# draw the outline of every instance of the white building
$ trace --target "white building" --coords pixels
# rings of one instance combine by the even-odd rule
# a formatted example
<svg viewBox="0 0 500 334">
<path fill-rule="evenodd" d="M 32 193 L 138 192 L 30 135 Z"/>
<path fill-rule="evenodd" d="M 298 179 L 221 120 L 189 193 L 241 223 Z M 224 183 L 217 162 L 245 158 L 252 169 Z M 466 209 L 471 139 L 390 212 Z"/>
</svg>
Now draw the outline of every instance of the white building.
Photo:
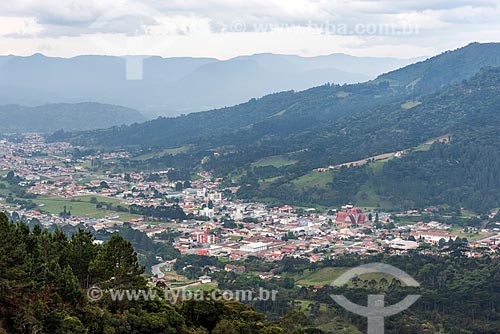
<svg viewBox="0 0 500 334">
<path fill-rule="evenodd" d="M 212 282 L 212 278 L 209 276 L 200 276 L 199 278 L 199 282 L 203 284 L 211 283 Z"/>
<path fill-rule="evenodd" d="M 256 243 L 251 243 L 244 245 L 243 244 L 240 248 L 241 251 L 255 253 L 261 252 L 267 250 L 268 247 L 266 243 L 260 242 L 254 242 Z"/>
<path fill-rule="evenodd" d="M 418 248 L 419 244 L 417 242 L 413 241 L 405 240 L 398 238 L 396 238 L 388 243 L 390 248 L 401 250 L 409 250 Z"/>
</svg>

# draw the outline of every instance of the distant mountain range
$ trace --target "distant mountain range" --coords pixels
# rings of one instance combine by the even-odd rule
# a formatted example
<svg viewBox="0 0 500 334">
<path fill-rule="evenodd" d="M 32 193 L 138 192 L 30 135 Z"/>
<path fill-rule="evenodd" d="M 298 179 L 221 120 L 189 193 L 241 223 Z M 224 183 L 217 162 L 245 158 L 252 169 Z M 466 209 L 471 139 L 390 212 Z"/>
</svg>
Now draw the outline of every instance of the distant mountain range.
<svg viewBox="0 0 500 334">
<path fill-rule="evenodd" d="M 500 206 L 500 146 L 500 68 L 500 44 L 472 44 L 380 76 L 369 82 L 350 85 L 325 85 L 300 92 L 285 92 L 270 95 L 235 106 L 173 118 L 162 118 L 144 123 L 76 134 L 58 133 L 52 140 L 65 139 L 82 145 L 135 148 L 148 152 L 148 166 L 173 166 L 190 170 L 202 164 L 204 168 L 242 185 L 238 196 L 245 198 L 266 198 L 288 203 L 335 205 L 352 201 L 369 206 L 392 203 L 408 207 L 442 204 L 482 211 Z M 375 167 L 361 166 L 322 175 L 312 169 L 365 159 L 376 155 L 409 149 L 408 154 L 399 159 L 378 163 Z M 422 143 L 444 135 L 451 138 L 450 144 L 436 143 L 430 147 L 421 147 Z M 164 148 L 177 148 L 174 154 Z M 395 201 L 389 201 L 396 194 Z"/>
<path fill-rule="evenodd" d="M 355 57 L 343 54 L 314 57 L 303 57 L 286 55 L 264 54 L 238 57 L 223 61 L 211 58 L 172 58 L 150 57 L 145 59 L 143 67 L 144 79 L 139 81 L 125 81 L 125 59 L 120 57 L 98 56 L 81 56 L 69 59 L 48 57 L 37 54 L 29 57 L 6 56 L 0 57 L 0 103 L 5 104 L 15 104 L 33 106 L 51 103 L 68 103 L 91 102 L 121 105 L 139 110 L 140 112 L 153 118 L 159 115 L 170 116 L 232 105 L 271 93 L 288 90 L 301 90 L 327 83 L 335 83 L 340 84 L 362 82 L 372 79 L 378 75 L 417 61 L 413 59 Z"/>
<path fill-rule="evenodd" d="M 453 84 L 470 78 L 484 67 L 493 66 L 500 66 L 500 44 L 483 44 L 475 43 L 451 52 L 448 52 L 382 75 L 373 80 L 364 83 L 348 85 L 325 85 L 298 92 L 291 91 L 272 94 L 259 99 L 252 99 L 248 102 L 231 107 L 189 114 L 184 116 L 169 118 L 162 117 L 140 124 L 83 134 L 83 138 L 89 145 L 126 146 L 135 145 L 147 147 L 174 147 L 201 140 L 205 145 L 209 145 L 205 138 L 211 137 L 211 145 L 234 145 L 242 141 L 276 138 L 289 135 L 297 136 L 299 133 L 311 131 L 315 132 L 318 127 L 324 127 L 339 119 L 394 103 L 403 103 L 429 93 L 433 93 Z"/>
<path fill-rule="evenodd" d="M 27 132 L 51 132 L 63 129 L 67 131 L 78 131 L 103 128 L 146 121 L 145 117 L 135 110 L 119 106 L 94 103 L 80 103 L 76 104 L 50 104 L 34 107 L 25 107 L 17 105 L 6 105 L 0 106 L 0 132 L 4 133 Z"/>
</svg>

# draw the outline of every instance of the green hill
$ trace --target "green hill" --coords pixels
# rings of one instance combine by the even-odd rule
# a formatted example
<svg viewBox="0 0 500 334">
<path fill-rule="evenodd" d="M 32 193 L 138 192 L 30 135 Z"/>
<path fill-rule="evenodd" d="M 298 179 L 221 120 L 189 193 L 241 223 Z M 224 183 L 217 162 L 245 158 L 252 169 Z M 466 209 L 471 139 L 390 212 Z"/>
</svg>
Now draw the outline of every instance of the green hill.
<svg viewBox="0 0 500 334">
<path fill-rule="evenodd" d="M 78 131 L 95 129 L 146 121 L 145 117 L 137 111 L 132 109 L 119 106 L 94 103 L 80 103 L 76 104 L 51 104 L 35 107 L 28 107 L 16 105 L 8 105 L 0 106 L 0 131 L 5 133 L 20 132 L 52 132 L 57 130 Z"/>
</svg>

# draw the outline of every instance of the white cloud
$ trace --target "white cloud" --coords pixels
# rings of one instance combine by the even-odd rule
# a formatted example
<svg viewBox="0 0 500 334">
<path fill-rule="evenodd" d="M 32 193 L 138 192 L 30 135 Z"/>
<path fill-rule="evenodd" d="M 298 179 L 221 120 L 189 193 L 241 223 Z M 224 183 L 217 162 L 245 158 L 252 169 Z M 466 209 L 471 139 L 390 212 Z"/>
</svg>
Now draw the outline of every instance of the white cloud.
<svg viewBox="0 0 500 334">
<path fill-rule="evenodd" d="M 12 0 L 0 4 L 0 53 L 28 54 L 41 51 L 51 55 L 68 56 L 83 53 L 116 54 L 157 53 L 165 56 L 180 55 L 212 56 L 224 58 L 242 54 L 263 52 L 296 53 L 309 55 L 342 52 L 362 55 L 399 56 L 411 57 L 431 54 L 474 41 L 500 41 L 500 0 L 243 0 L 141 0 L 134 2 L 123 0 Z M 404 34 L 387 32 L 380 27 L 392 26 L 396 29 L 418 27 L 418 33 Z M 96 23 L 117 11 L 121 13 L 96 29 Z M 96 38 L 112 40 L 112 47 L 107 43 L 96 43 Z M 358 27 L 373 29 L 371 33 L 360 33 Z"/>
<path fill-rule="evenodd" d="M 43 31 L 43 26 L 37 23 L 34 17 L 0 17 L 0 36 L 10 36 L 14 37 L 23 38 L 37 35 L 38 34 Z"/>
</svg>

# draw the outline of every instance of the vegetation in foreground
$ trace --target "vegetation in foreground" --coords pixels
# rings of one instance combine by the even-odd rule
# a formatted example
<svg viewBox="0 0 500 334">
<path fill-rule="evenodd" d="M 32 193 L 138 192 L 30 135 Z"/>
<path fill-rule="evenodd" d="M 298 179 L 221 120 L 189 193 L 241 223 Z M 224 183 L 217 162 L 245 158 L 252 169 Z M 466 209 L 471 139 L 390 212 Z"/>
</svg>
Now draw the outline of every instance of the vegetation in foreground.
<svg viewBox="0 0 500 334">
<path fill-rule="evenodd" d="M 211 274 L 221 289 L 239 290 L 262 288 L 279 291 L 276 301 L 253 301 L 247 306 L 234 301 L 190 300 L 173 305 L 164 300 L 146 301 L 142 300 L 117 302 L 104 298 L 97 302 L 91 301 L 86 297 L 86 290 L 96 284 L 105 289 L 146 289 L 148 285 L 132 245 L 116 234 L 102 245 L 95 244 L 91 234 L 81 230 L 69 238 L 60 230 L 50 233 L 35 226 L 31 229 L 23 223 L 12 223 L 2 214 L 0 218 L 0 236 L 3 243 L 0 254 L 0 333 L 192 333 L 250 333 L 266 334 L 285 333 L 356 333 L 365 331 L 366 319 L 347 313 L 330 298 L 331 293 L 344 295 L 359 304 L 366 302 L 366 294 L 384 294 L 389 304 L 395 303 L 410 293 L 422 294 L 421 299 L 410 309 L 398 315 L 387 319 L 387 333 L 463 333 L 488 334 L 499 333 L 500 315 L 500 262 L 495 254 L 479 259 L 466 259 L 459 243 L 455 243 L 438 256 L 411 254 L 403 256 L 369 256 L 341 255 L 335 259 L 312 264 L 306 259 L 287 258 L 277 263 L 267 263 L 252 257 L 240 263 L 247 268 L 247 272 L 240 275 L 222 270 Z M 418 291 L 403 286 L 397 279 L 378 275 L 366 275 L 353 278 L 347 287 L 334 288 L 327 284 L 347 268 L 370 262 L 384 262 L 405 270 L 422 284 Z M 186 256 L 177 254 L 177 261 L 174 269 L 187 277 L 198 277 L 209 266 L 223 268 L 225 264 L 214 257 Z M 258 279 L 258 272 L 272 272 L 278 277 L 268 280 Z"/>
</svg>

